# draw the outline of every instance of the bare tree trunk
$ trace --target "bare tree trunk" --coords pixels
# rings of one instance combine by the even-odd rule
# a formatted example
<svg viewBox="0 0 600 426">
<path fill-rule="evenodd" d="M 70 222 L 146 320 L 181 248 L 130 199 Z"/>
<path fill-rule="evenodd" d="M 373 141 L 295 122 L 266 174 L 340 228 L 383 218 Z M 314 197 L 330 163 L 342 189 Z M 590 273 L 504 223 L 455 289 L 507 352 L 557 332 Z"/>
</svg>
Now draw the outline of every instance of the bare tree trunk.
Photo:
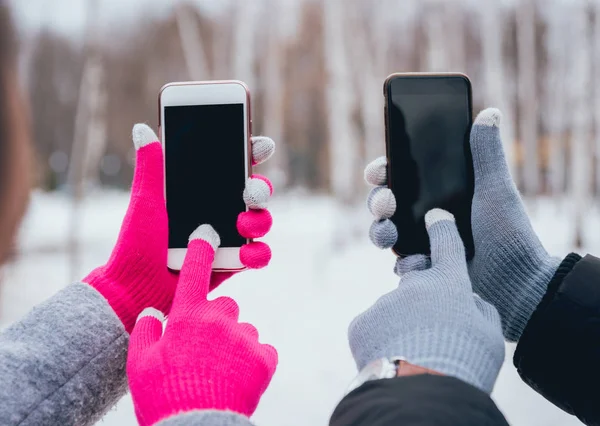
<svg viewBox="0 0 600 426">
<path fill-rule="evenodd" d="M 570 42 L 564 37 L 569 24 L 565 25 L 565 11 L 561 5 L 554 4 L 549 10 L 548 25 L 545 42 L 548 55 L 548 63 L 545 82 L 547 95 L 545 108 L 550 139 L 549 154 L 549 180 L 550 194 L 554 197 L 560 197 L 565 192 L 565 150 L 564 146 L 565 118 L 568 109 L 565 83 L 567 79 L 566 66 L 568 62 L 568 46 Z"/>
<path fill-rule="evenodd" d="M 272 23 L 268 31 L 267 52 L 265 60 L 265 85 L 264 89 L 265 103 L 265 118 L 264 127 L 266 135 L 272 138 L 277 143 L 277 152 L 268 163 L 270 177 L 276 186 L 284 186 L 287 180 L 286 173 L 288 160 L 285 145 L 282 140 L 283 136 L 284 124 L 283 98 L 284 94 L 282 62 L 283 56 L 282 45 L 283 31 L 282 24 L 288 21 L 280 17 L 281 13 L 286 13 L 279 0 L 271 0 L 267 6 L 267 20 Z"/>
<path fill-rule="evenodd" d="M 232 65 L 234 74 L 233 78 L 243 80 L 251 90 L 255 88 L 254 55 L 255 35 L 255 31 L 258 5 L 256 0 L 252 1 L 246 0 L 235 1 L 236 19 L 233 30 L 234 32 L 234 44 L 231 51 L 232 57 Z"/>
<path fill-rule="evenodd" d="M 521 166 L 522 166 L 523 186 L 525 193 L 529 195 L 538 195 L 540 187 L 539 182 L 540 171 L 539 166 L 538 140 L 537 99 L 536 86 L 537 82 L 535 32 L 535 0 L 525 0 L 518 6 L 517 17 L 518 82 L 519 107 L 519 119 L 520 139 L 524 153 Z"/>
<path fill-rule="evenodd" d="M 402 3 L 402 14 L 398 16 L 394 16 L 390 25 L 391 26 L 389 37 L 393 37 L 393 45 L 398 49 L 396 55 L 386 54 L 386 75 L 398 70 L 418 70 L 421 64 L 419 62 L 419 55 L 416 55 L 416 45 L 420 45 L 418 36 L 420 31 L 423 3 L 419 0 L 404 0 Z"/>
<path fill-rule="evenodd" d="M 350 71 L 346 53 L 344 24 L 344 7 L 340 2 L 324 0 L 325 14 L 325 46 L 326 64 L 328 75 L 327 91 L 329 134 L 331 182 L 334 194 L 338 200 L 344 203 L 350 203 L 354 198 L 354 175 L 357 165 L 356 150 L 357 144 L 352 126 L 352 110 L 354 89 L 351 85 Z"/>
<path fill-rule="evenodd" d="M 89 185 L 98 183 L 99 177 L 98 172 L 101 161 L 106 151 L 107 140 L 106 135 L 107 128 L 106 123 L 106 113 L 107 95 L 105 85 L 105 72 L 102 57 L 98 56 L 93 58 L 90 71 L 88 102 L 89 108 L 89 119 L 87 123 L 87 129 L 86 136 L 88 141 L 84 159 L 84 182 Z"/>
<path fill-rule="evenodd" d="M 571 161 L 570 170 L 571 176 L 570 183 L 574 209 L 574 222 L 575 228 L 573 245 L 577 248 L 581 248 L 583 244 L 583 219 L 590 193 L 590 150 L 592 117 L 589 102 L 588 91 L 591 83 L 590 74 L 591 67 L 590 60 L 590 46 L 587 7 L 578 3 L 572 6 L 573 10 L 571 14 L 572 20 L 570 27 L 572 35 L 569 39 L 574 47 L 576 45 L 577 52 L 572 55 L 571 62 L 572 66 L 570 75 L 577 77 L 571 79 L 573 103 L 572 115 L 573 128 L 571 144 Z"/>
<path fill-rule="evenodd" d="M 365 154 L 369 162 L 385 153 L 384 124 L 383 107 L 383 103 L 381 94 L 383 83 L 385 77 L 381 72 L 377 72 L 372 66 L 360 68 L 365 72 L 364 79 L 361 89 L 361 107 L 362 119 L 365 130 Z"/>
<path fill-rule="evenodd" d="M 179 0 L 175 5 L 175 14 L 185 60 L 188 73 L 190 79 L 195 80 L 210 79 L 210 73 L 206 61 L 206 56 L 195 17 L 186 10 L 186 4 Z"/>
<path fill-rule="evenodd" d="M 324 0 L 324 44 L 327 74 L 327 97 L 328 109 L 327 114 L 329 137 L 329 152 L 331 184 L 338 208 L 336 227 L 334 234 L 334 243 L 338 246 L 346 244 L 350 236 L 354 235 L 355 221 L 352 216 L 352 206 L 356 198 L 355 179 L 357 167 L 357 150 L 358 146 L 355 136 L 352 120 L 352 111 L 355 99 L 345 43 L 347 33 L 344 28 L 345 18 L 344 14 L 345 8 L 341 2 Z"/>
<path fill-rule="evenodd" d="M 213 38 L 212 42 L 213 46 L 213 76 L 217 79 L 229 79 L 233 78 L 232 61 L 231 49 L 232 49 L 235 32 L 234 26 L 236 21 L 235 14 L 228 14 L 220 20 L 218 27 L 219 29 L 217 36 Z"/>
<path fill-rule="evenodd" d="M 445 2 L 443 10 L 446 17 L 446 35 L 451 34 L 451 38 L 446 36 L 446 39 L 449 44 L 449 48 L 446 53 L 447 57 L 446 61 L 448 66 L 449 71 L 460 72 L 465 72 L 466 62 L 466 39 L 465 35 L 466 25 L 465 13 L 466 5 L 455 2 Z"/>
<path fill-rule="evenodd" d="M 434 72 L 443 72 L 448 71 L 448 63 L 446 53 L 448 36 L 445 31 L 444 24 L 444 17 L 442 11 L 441 3 L 437 0 L 428 0 L 427 3 L 425 25 L 428 42 L 427 67 L 427 71 Z"/>
<path fill-rule="evenodd" d="M 370 161 L 377 157 L 385 154 L 384 125 L 382 87 L 386 74 L 385 70 L 386 56 L 389 45 L 389 34 L 390 28 L 387 24 L 386 17 L 383 13 L 376 11 L 368 17 L 372 22 L 365 22 L 363 15 L 362 4 L 355 2 L 350 10 L 353 16 L 351 25 L 354 30 L 349 33 L 353 66 L 357 73 L 353 80 L 358 87 L 358 91 L 360 98 L 360 104 L 361 118 L 363 123 L 365 140 L 364 142 L 366 159 Z M 379 10 L 389 13 L 385 3 L 379 2 Z M 371 41 L 369 34 L 373 34 Z"/>
<path fill-rule="evenodd" d="M 481 18 L 482 56 L 484 80 L 484 102 L 487 107 L 495 106 L 501 110 L 504 115 L 501 125 L 502 137 L 507 160 L 513 177 L 517 182 L 515 163 L 514 124 L 513 103 L 510 96 L 512 89 L 507 83 L 504 72 L 503 43 L 503 12 L 495 0 L 485 0 L 485 4 L 481 9 Z"/>
<path fill-rule="evenodd" d="M 80 252 L 79 242 L 81 219 L 81 209 L 86 189 L 95 171 L 97 177 L 99 162 L 104 152 L 106 144 L 106 130 L 105 115 L 106 95 L 104 89 L 102 60 L 97 43 L 98 37 L 98 5 L 97 0 L 90 0 L 88 8 L 88 30 L 86 47 L 87 55 L 81 82 L 76 116 L 74 136 L 68 173 L 69 186 L 72 192 L 71 213 L 68 235 L 68 248 L 70 255 L 70 277 L 71 281 L 79 280 Z"/>
</svg>

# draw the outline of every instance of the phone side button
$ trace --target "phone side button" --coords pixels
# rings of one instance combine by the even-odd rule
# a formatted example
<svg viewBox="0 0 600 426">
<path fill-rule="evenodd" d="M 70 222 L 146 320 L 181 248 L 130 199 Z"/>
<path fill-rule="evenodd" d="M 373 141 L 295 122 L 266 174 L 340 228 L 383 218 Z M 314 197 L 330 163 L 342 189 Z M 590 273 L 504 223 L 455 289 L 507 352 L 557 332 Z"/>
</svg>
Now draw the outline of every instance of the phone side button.
<svg viewBox="0 0 600 426">
<path fill-rule="evenodd" d="M 384 123 L 385 133 L 385 137 L 386 143 L 389 139 L 388 138 L 388 109 L 387 104 L 384 104 Z"/>
</svg>

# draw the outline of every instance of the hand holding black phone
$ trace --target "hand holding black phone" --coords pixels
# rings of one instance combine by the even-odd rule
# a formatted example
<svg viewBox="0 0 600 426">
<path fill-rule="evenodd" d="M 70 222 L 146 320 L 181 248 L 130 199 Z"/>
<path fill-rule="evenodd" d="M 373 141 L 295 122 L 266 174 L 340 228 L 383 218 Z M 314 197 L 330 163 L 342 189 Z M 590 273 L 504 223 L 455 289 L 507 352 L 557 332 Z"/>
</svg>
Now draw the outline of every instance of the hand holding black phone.
<svg viewBox="0 0 600 426">
<path fill-rule="evenodd" d="M 454 215 L 469 260 L 475 254 L 471 226 L 471 206 L 474 188 L 473 168 L 469 140 L 472 118 L 471 84 L 464 74 L 393 74 L 388 77 L 384 84 L 387 158 L 388 162 L 388 185 L 396 198 L 397 208 L 391 219 L 398 231 L 398 239 L 392 250 L 399 256 L 430 253 L 430 245 L 424 222 L 425 213 L 434 208 L 441 208 L 450 212 Z"/>
</svg>

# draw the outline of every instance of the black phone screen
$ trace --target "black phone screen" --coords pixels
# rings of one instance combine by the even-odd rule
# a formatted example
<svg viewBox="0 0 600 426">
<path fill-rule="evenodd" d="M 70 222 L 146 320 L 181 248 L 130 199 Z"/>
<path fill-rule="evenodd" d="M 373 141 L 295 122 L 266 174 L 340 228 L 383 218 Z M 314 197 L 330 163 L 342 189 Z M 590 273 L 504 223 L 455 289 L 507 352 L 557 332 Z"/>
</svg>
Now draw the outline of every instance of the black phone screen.
<svg viewBox="0 0 600 426">
<path fill-rule="evenodd" d="M 424 216 L 432 208 L 441 208 L 453 213 L 469 259 L 474 255 L 474 247 L 471 226 L 471 208 L 474 186 L 473 168 L 469 140 L 472 122 L 471 91 L 469 80 L 461 76 L 398 76 L 387 81 L 387 139 L 389 183 L 397 201 L 397 208 L 392 220 L 398 230 L 398 240 L 393 250 L 399 255 L 430 254 L 429 238 L 425 227 Z"/>
<path fill-rule="evenodd" d="M 221 247 L 241 247 L 246 241 L 237 231 L 236 223 L 238 215 L 246 209 L 242 196 L 246 178 L 246 163 L 243 104 L 222 104 L 218 105 L 164 106 L 166 201 L 169 225 L 169 248 L 186 248 L 190 234 L 201 224 L 210 224 L 219 234 L 221 241 Z"/>
</svg>

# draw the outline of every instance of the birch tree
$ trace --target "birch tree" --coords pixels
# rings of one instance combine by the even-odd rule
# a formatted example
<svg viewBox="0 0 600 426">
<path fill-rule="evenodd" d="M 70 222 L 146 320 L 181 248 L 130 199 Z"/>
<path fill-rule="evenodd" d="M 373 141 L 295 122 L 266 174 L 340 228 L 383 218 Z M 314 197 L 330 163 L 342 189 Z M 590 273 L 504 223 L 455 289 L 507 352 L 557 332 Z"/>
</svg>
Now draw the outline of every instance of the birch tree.
<svg viewBox="0 0 600 426">
<path fill-rule="evenodd" d="M 459 72 L 466 72 L 466 25 L 468 21 L 465 19 L 467 6 L 465 2 L 450 1 L 443 4 L 443 13 L 446 18 L 445 21 L 446 42 L 448 47 L 446 50 L 446 62 L 448 67 L 448 71 Z M 446 36 L 450 33 L 450 37 Z"/>
<path fill-rule="evenodd" d="M 568 97 L 566 91 L 568 52 L 569 42 L 565 35 L 568 30 L 568 20 L 565 20 L 566 12 L 563 6 L 557 2 L 553 2 L 552 6 L 546 9 L 546 20 L 547 30 L 544 42 L 548 59 L 544 82 L 546 86 L 546 93 L 544 109 L 550 139 L 549 154 L 549 188 L 552 196 L 557 197 L 563 194 L 565 189 L 565 140 L 564 136 L 568 104 Z"/>
<path fill-rule="evenodd" d="M 233 29 L 234 33 L 233 38 L 233 46 L 231 50 L 231 64 L 233 71 L 233 78 L 241 80 L 245 82 L 251 90 L 256 88 L 255 80 L 254 61 L 255 33 L 257 17 L 258 1 L 239 0 L 234 2 L 235 18 Z"/>
<path fill-rule="evenodd" d="M 427 59 L 426 70 L 432 72 L 442 72 L 447 71 L 448 63 L 446 54 L 448 35 L 445 30 L 444 25 L 444 17 L 442 13 L 442 5 L 439 0 L 428 0 L 426 4 L 426 19 L 423 19 L 428 42 Z"/>
<path fill-rule="evenodd" d="M 425 26 L 425 30 L 428 40 L 427 71 L 438 72 L 464 72 L 466 63 L 465 38 L 465 3 L 454 1 L 428 0 L 425 4 L 425 18 L 422 20 Z"/>
<path fill-rule="evenodd" d="M 207 64 L 204 48 L 194 14 L 189 13 L 185 3 L 178 1 L 174 6 L 178 29 L 187 70 L 190 79 L 195 80 L 210 79 L 210 73 Z"/>
<path fill-rule="evenodd" d="M 345 246 L 349 240 L 359 233 L 358 221 L 355 214 L 357 210 L 352 208 L 355 201 L 361 195 L 362 191 L 356 191 L 360 167 L 358 163 L 358 145 L 353 127 L 352 116 L 355 99 L 355 89 L 352 84 L 346 41 L 349 39 L 344 24 L 346 22 L 345 5 L 337 1 L 324 0 L 324 48 L 327 77 L 327 110 L 329 153 L 329 164 L 331 186 L 337 203 L 337 218 L 333 235 L 333 243 L 337 246 Z"/>
<path fill-rule="evenodd" d="M 272 138 L 277 144 L 277 152 L 268 164 L 269 172 L 276 186 L 285 185 L 286 181 L 285 175 L 287 160 L 285 145 L 282 140 L 284 127 L 283 94 L 284 96 L 282 61 L 284 53 L 282 47 L 282 41 L 284 30 L 284 25 L 290 21 L 280 15 L 289 13 L 289 9 L 278 0 L 271 0 L 266 3 L 267 9 L 265 15 L 266 21 L 272 24 L 268 27 L 266 57 L 264 61 L 264 112 L 264 124 L 265 134 Z"/>
<path fill-rule="evenodd" d="M 535 22 L 535 0 L 522 0 L 519 4 L 517 14 L 518 85 L 519 113 L 519 123 L 520 139 L 523 149 L 522 167 L 523 185 L 525 192 L 530 195 L 537 195 L 539 191 L 539 176 L 540 172 L 539 165 L 538 143 L 537 96 L 536 90 L 537 80 L 536 57 Z"/>
<path fill-rule="evenodd" d="M 86 48 L 88 52 L 81 82 L 75 124 L 74 138 L 72 148 L 68 173 L 68 180 L 71 191 L 72 199 L 69 225 L 68 244 L 70 255 L 70 272 L 72 281 L 79 278 L 79 238 L 81 218 L 81 205 L 84 199 L 85 189 L 98 171 L 100 158 L 104 152 L 106 144 L 106 131 L 105 112 L 106 98 L 103 75 L 103 63 L 98 43 L 99 37 L 98 15 L 99 7 L 97 0 L 90 0 L 88 6 L 88 23 Z"/>
<path fill-rule="evenodd" d="M 344 15 L 345 7 L 341 2 L 324 0 L 324 48 L 326 60 L 327 78 L 328 129 L 329 133 L 331 183 L 334 195 L 338 201 L 344 204 L 351 204 L 355 197 L 355 174 L 357 165 L 357 143 L 352 125 L 352 108 L 354 101 L 354 89 L 351 84 L 351 78 L 345 42 L 347 35 L 344 29 L 345 19 Z"/>
<path fill-rule="evenodd" d="M 570 38 L 572 45 L 577 47 L 577 53 L 571 55 L 570 61 L 571 67 L 569 75 L 577 77 L 570 79 L 570 92 L 573 100 L 572 117 L 572 125 L 570 177 L 570 192 L 574 209 L 574 239 L 573 243 L 576 248 L 581 248 L 583 241 L 583 219 L 590 193 L 590 150 L 592 117 L 588 94 L 591 81 L 591 74 L 589 28 L 590 30 L 588 11 L 587 4 L 576 3 L 570 6 L 572 11 L 564 18 L 571 20 L 569 27 L 571 32 Z"/>
<path fill-rule="evenodd" d="M 384 124 L 382 88 L 386 75 L 386 67 L 391 31 L 388 20 L 390 3 L 384 0 L 378 3 L 378 8 L 367 7 L 363 4 L 355 1 L 347 4 L 352 14 L 351 19 L 353 31 L 349 32 L 352 57 L 352 67 L 355 71 L 354 80 L 359 93 L 361 118 L 364 127 L 365 147 L 365 156 L 370 160 L 385 154 Z"/>
<path fill-rule="evenodd" d="M 503 54 L 504 24 L 504 14 L 502 9 L 495 0 L 484 0 L 484 6 L 479 8 L 481 15 L 480 31 L 482 44 L 482 62 L 484 86 L 484 102 L 487 107 L 495 106 L 501 110 L 504 115 L 501 125 L 502 138 L 508 163 L 511 168 L 513 179 L 517 180 L 515 164 L 514 127 L 513 103 L 511 98 L 512 88 L 507 84 Z"/>
</svg>

